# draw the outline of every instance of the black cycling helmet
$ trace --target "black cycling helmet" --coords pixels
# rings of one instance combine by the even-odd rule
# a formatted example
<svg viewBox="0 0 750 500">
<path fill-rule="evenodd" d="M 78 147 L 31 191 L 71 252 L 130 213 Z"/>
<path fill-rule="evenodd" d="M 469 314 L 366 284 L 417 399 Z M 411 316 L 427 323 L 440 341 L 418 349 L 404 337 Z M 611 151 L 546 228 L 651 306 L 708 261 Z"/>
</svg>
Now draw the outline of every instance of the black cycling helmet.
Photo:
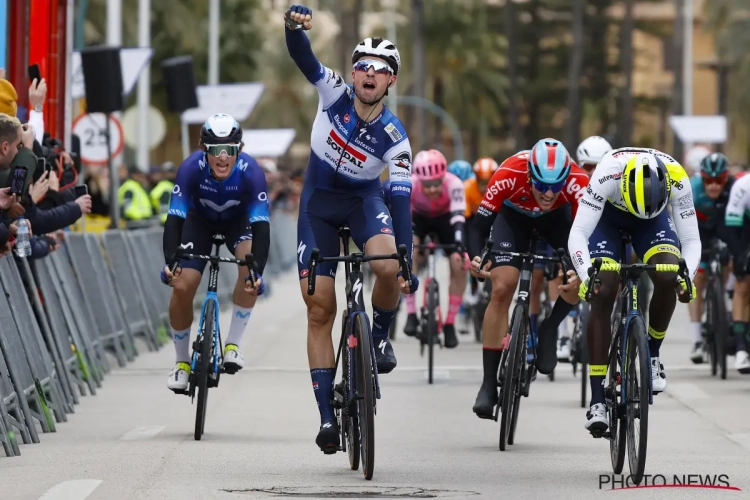
<svg viewBox="0 0 750 500">
<path fill-rule="evenodd" d="M 208 118 L 202 127 L 200 135 L 201 143 L 205 145 L 220 144 L 230 144 L 241 143 L 243 132 L 241 126 L 232 116 L 222 113 L 211 116 Z"/>
</svg>

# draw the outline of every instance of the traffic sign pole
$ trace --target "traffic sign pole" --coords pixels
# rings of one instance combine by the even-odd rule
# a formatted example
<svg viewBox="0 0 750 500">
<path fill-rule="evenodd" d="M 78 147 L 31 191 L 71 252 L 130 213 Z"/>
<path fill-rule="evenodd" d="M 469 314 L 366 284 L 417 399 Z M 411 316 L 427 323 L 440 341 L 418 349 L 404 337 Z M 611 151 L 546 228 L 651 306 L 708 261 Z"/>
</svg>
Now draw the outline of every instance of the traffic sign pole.
<svg viewBox="0 0 750 500">
<path fill-rule="evenodd" d="M 119 229 L 119 190 L 120 186 L 119 179 L 119 173 L 114 166 L 111 144 L 111 136 L 110 115 L 106 113 L 106 132 L 107 160 L 107 164 L 110 175 L 110 207 L 111 229 Z"/>
</svg>

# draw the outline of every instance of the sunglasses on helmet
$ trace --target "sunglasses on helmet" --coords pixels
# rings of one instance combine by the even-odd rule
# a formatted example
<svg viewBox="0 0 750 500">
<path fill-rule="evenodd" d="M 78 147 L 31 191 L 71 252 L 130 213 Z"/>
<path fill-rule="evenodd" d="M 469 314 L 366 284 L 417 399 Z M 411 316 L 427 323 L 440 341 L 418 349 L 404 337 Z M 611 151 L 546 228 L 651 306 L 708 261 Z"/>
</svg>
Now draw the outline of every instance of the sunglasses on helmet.
<svg viewBox="0 0 750 500">
<path fill-rule="evenodd" d="M 211 155 L 215 157 L 221 156 L 222 152 L 229 156 L 234 156 L 238 154 L 240 146 L 239 144 L 217 144 L 213 145 L 206 145 L 206 152 Z"/>
<path fill-rule="evenodd" d="M 542 182 L 536 180 L 532 178 L 531 181 L 533 187 L 541 193 L 545 193 L 551 191 L 555 194 L 559 193 L 565 185 L 566 181 L 564 180 L 554 184 L 549 184 Z"/>
<path fill-rule="evenodd" d="M 356 62 L 353 67 L 355 71 L 359 71 L 368 72 L 371 67 L 376 74 L 393 74 L 393 69 L 386 63 L 381 61 L 371 60 L 361 60 Z"/>
<path fill-rule="evenodd" d="M 704 185 L 723 185 L 727 181 L 729 174 L 728 172 L 724 172 L 719 175 L 715 177 L 712 177 L 702 173 L 702 177 Z"/>
</svg>

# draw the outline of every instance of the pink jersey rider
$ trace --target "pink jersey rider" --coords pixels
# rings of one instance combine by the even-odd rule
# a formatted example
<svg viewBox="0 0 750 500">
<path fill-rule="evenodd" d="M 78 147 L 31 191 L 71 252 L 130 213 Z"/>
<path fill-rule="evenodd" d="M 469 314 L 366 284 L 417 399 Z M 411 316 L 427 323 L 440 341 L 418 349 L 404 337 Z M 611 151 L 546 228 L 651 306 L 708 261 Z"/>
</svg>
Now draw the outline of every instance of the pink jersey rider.
<svg viewBox="0 0 750 500">
<path fill-rule="evenodd" d="M 464 214 L 466 209 L 466 203 L 464 186 L 462 181 L 450 172 L 446 172 L 443 178 L 442 187 L 442 192 L 437 199 L 429 199 L 424 192 L 421 181 L 416 175 L 412 175 L 412 196 L 411 201 L 412 213 L 432 218 L 449 213 L 453 214 L 456 213 Z M 454 223 L 453 217 L 450 224 Z"/>
</svg>

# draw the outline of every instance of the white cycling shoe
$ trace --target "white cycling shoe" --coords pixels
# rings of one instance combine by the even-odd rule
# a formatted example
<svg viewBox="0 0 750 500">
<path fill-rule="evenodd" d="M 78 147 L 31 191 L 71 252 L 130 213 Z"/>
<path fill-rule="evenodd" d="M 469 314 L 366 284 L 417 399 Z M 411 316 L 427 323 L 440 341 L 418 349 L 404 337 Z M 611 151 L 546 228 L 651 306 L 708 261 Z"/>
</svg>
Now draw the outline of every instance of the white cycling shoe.
<svg viewBox="0 0 750 500">
<path fill-rule="evenodd" d="M 224 369 L 227 374 L 233 374 L 244 368 L 244 358 L 236 345 L 232 344 L 226 344 L 224 351 L 224 358 L 223 365 Z"/>
<path fill-rule="evenodd" d="M 606 406 L 600 402 L 591 406 L 586 416 L 587 418 L 585 425 L 586 429 L 593 434 L 602 434 L 607 431 L 609 422 L 608 421 Z"/>
<path fill-rule="evenodd" d="M 736 351 L 735 368 L 742 374 L 750 374 L 750 357 L 747 351 L 741 350 Z"/>
<path fill-rule="evenodd" d="M 170 370 L 167 386 L 167 388 L 177 393 L 181 393 L 187 391 L 188 385 L 188 381 L 191 370 L 190 365 L 184 362 L 179 362 Z"/>
<path fill-rule="evenodd" d="M 660 363 L 659 357 L 652 357 L 651 360 L 652 386 L 652 390 L 654 394 L 657 394 L 665 391 L 667 384 L 666 373 L 665 373 L 663 364 Z"/>
</svg>

